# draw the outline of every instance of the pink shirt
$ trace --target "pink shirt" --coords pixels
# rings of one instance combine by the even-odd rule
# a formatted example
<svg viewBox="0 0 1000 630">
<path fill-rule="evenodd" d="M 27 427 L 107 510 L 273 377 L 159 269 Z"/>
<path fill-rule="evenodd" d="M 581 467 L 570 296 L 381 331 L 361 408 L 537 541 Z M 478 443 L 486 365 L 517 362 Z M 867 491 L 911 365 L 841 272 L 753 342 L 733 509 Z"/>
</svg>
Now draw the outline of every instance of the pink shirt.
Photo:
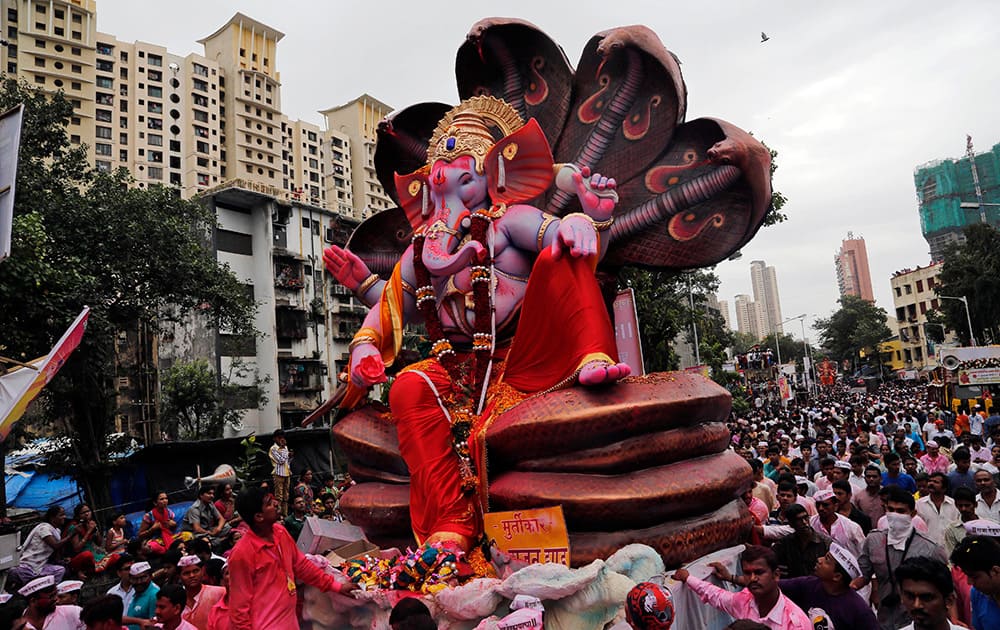
<svg viewBox="0 0 1000 630">
<path fill-rule="evenodd" d="M 689 575 L 686 583 L 703 602 L 738 619 L 746 619 L 760 623 L 773 630 L 813 630 L 813 625 L 807 615 L 783 594 L 779 593 L 778 601 L 765 617 L 761 616 L 751 593 L 746 589 L 736 592 L 731 592 Z"/>
<path fill-rule="evenodd" d="M 329 575 L 305 558 L 283 526 L 275 523 L 273 527 L 273 541 L 267 541 L 249 530 L 236 544 L 229 559 L 230 577 L 230 629 L 244 629 L 297 630 L 299 625 L 296 613 L 296 582 L 304 582 L 325 591 L 340 592 L 342 587 Z"/>
<path fill-rule="evenodd" d="M 194 599 L 194 605 L 190 607 L 185 606 L 182 612 L 182 619 L 189 623 L 198 630 L 207 630 L 208 626 L 208 621 L 210 612 L 217 602 L 223 598 L 226 591 L 224 587 L 211 585 L 203 585 L 201 589 Z"/>
<path fill-rule="evenodd" d="M 229 630 L 230 626 L 230 611 L 228 603 L 224 597 L 217 602 L 211 610 L 209 614 L 207 626 L 208 630 Z"/>
<path fill-rule="evenodd" d="M 932 458 L 930 455 L 926 454 L 920 457 L 920 461 L 928 475 L 935 472 L 941 472 L 947 474 L 950 462 L 946 456 L 939 454 L 936 458 Z"/>
</svg>

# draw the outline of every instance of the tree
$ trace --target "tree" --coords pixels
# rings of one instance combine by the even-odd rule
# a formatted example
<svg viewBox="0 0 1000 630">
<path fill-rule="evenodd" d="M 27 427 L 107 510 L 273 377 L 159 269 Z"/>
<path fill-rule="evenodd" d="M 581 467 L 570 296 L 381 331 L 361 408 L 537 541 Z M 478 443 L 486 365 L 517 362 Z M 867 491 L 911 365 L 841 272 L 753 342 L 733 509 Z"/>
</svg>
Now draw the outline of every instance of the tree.
<svg viewBox="0 0 1000 630">
<path fill-rule="evenodd" d="M 66 130 L 73 108 L 61 93 L 49 95 L 8 77 L 0 83 L 0 111 L 23 101 L 25 113 L 17 184 L 11 258 L 0 264 L 0 341 L 16 359 L 29 360 L 45 354 L 84 305 L 92 307 L 87 329 L 81 344 L 46 390 L 45 410 L 71 439 L 72 448 L 65 469 L 78 477 L 90 501 L 101 508 L 110 504 L 110 466 L 108 436 L 112 430 L 116 400 L 114 381 L 115 332 L 138 321 L 157 322 L 165 317 L 183 319 L 197 313 L 205 322 L 241 334 L 252 334 L 255 306 L 238 279 L 205 247 L 216 221 L 210 210 L 199 204 L 179 199 L 171 190 L 156 186 L 146 190 L 134 188 L 126 170 L 106 174 L 89 169 L 84 148 L 71 148 Z"/>
<path fill-rule="evenodd" d="M 838 301 L 841 307 L 829 317 L 816 320 L 815 326 L 820 334 L 820 342 L 825 353 L 836 360 L 857 359 L 863 351 L 867 361 L 876 353 L 874 349 L 881 343 L 893 335 L 886 324 L 886 311 L 859 297 L 851 295 L 843 295 Z"/>
<path fill-rule="evenodd" d="M 783 333 L 779 335 L 772 333 L 765 337 L 759 344 L 763 347 L 776 350 L 780 349 L 780 356 L 783 363 L 788 363 L 793 361 L 801 365 L 801 360 L 805 353 L 805 349 L 801 340 L 796 340 L 791 334 Z"/>
<path fill-rule="evenodd" d="M 686 334 L 689 340 L 693 340 L 692 321 L 698 326 L 699 342 L 707 332 L 705 344 L 699 343 L 699 351 L 703 347 L 710 352 L 717 336 L 712 336 L 713 327 L 721 330 L 721 324 L 711 325 L 711 316 L 706 309 L 707 297 L 718 289 L 719 279 L 710 271 L 698 270 L 682 273 L 658 272 L 630 268 L 623 271 L 619 277 L 619 287 L 632 287 L 635 293 L 636 306 L 646 371 L 653 372 L 677 369 L 679 360 L 670 345 L 679 334 Z M 694 302 L 693 311 L 691 305 L 692 297 Z"/>
<path fill-rule="evenodd" d="M 205 359 L 176 363 L 161 374 L 161 425 L 170 437 L 193 440 L 219 438 L 223 436 L 224 428 L 228 426 L 238 428 L 246 409 L 259 408 L 266 400 L 266 395 L 261 387 L 262 379 L 240 360 L 232 360 L 228 373 L 220 378 Z M 240 385 L 252 379 L 252 385 Z"/>
<path fill-rule="evenodd" d="M 944 253 L 942 269 L 939 276 L 941 284 L 935 289 L 938 295 L 967 298 L 973 332 L 980 343 L 994 343 L 1000 340 L 1000 232 L 987 224 L 975 224 L 964 228 L 965 244 L 949 246 Z M 965 345 L 969 344 L 969 326 L 964 305 L 957 300 L 939 300 L 939 306 L 950 329 L 954 330 Z"/>
</svg>

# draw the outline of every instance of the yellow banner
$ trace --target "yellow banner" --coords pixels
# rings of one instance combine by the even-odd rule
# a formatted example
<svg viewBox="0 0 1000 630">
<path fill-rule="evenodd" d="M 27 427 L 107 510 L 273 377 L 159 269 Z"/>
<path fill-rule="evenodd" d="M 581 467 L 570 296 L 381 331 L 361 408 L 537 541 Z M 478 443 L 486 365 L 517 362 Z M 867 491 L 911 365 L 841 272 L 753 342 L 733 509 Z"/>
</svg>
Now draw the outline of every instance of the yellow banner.
<svg viewBox="0 0 1000 630">
<path fill-rule="evenodd" d="M 568 533 L 561 505 L 544 508 L 490 513 L 484 514 L 484 526 L 486 535 L 502 551 L 519 560 L 530 563 L 558 563 L 569 567 L 570 561 Z"/>
</svg>

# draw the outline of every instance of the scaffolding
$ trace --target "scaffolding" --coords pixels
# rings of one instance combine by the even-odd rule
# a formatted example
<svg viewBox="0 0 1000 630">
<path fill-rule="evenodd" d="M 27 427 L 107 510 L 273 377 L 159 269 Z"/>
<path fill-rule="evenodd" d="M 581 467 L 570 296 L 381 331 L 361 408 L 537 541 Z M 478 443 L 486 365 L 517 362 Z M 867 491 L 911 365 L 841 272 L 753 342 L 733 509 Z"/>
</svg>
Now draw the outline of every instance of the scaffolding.
<svg viewBox="0 0 1000 630">
<path fill-rule="evenodd" d="M 914 172 L 914 181 L 917 195 L 922 234 L 931 247 L 932 259 L 939 260 L 945 246 L 953 242 L 962 242 L 962 228 L 981 222 L 983 215 L 989 224 L 1000 228 L 1000 206 L 992 204 L 1000 204 L 1000 144 L 996 144 L 990 150 L 962 158 L 935 160 L 917 167 Z M 982 195 L 980 199 L 977 194 L 977 186 Z"/>
</svg>

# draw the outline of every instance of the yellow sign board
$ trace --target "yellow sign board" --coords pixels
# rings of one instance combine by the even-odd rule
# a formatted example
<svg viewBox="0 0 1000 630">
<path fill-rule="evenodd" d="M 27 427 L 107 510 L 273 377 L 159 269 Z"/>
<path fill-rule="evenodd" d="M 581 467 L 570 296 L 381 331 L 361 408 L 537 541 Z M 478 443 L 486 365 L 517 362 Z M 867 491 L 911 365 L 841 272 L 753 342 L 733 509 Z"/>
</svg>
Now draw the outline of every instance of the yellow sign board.
<svg viewBox="0 0 1000 630">
<path fill-rule="evenodd" d="M 519 560 L 530 563 L 558 563 L 569 567 L 570 561 L 568 533 L 561 505 L 552 507 L 502 512 L 488 513 L 484 515 L 484 525 L 486 536 L 493 541 L 500 550 Z"/>
</svg>

